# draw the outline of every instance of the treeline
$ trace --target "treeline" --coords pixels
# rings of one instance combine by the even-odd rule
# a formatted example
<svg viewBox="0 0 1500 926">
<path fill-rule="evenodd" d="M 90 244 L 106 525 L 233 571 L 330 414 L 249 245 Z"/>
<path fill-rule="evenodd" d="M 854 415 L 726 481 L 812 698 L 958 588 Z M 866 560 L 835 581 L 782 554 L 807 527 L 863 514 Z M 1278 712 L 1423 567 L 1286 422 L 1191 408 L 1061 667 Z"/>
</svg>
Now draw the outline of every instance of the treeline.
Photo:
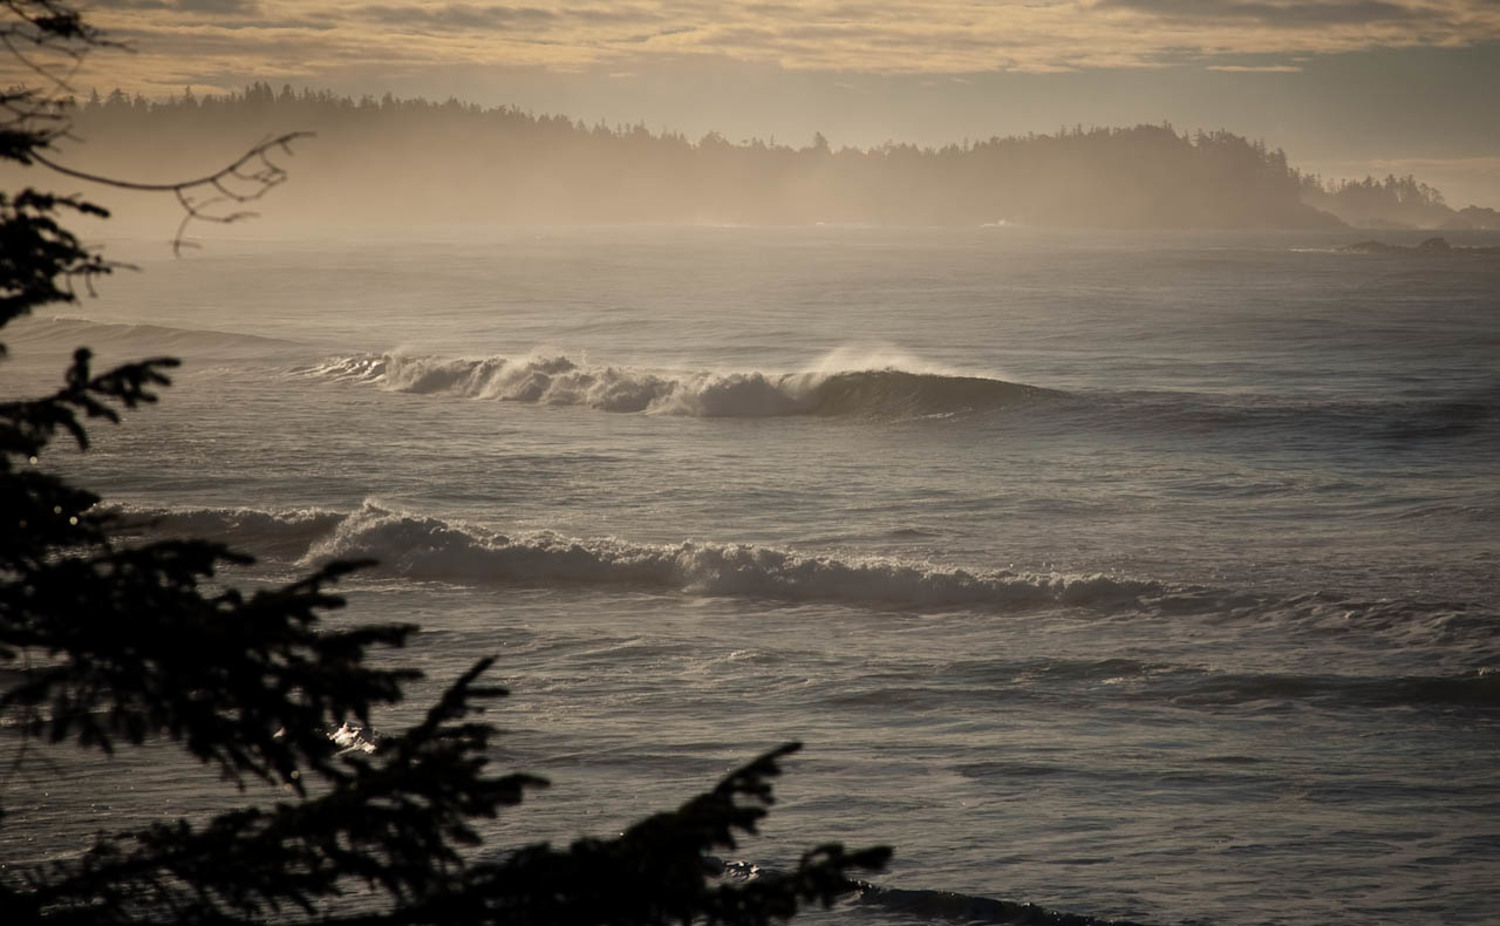
<svg viewBox="0 0 1500 926">
<path fill-rule="evenodd" d="M 87 142 L 68 150 L 75 164 L 163 178 L 181 176 L 272 134 L 305 128 L 320 136 L 299 148 L 294 166 L 295 206 L 306 214 L 369 221 L 544 223 L 687 222 L 762 224 L 849 223 L 971 225 L 990 223 L 1112 227 L 1308 227 L 1338 222 L 1303 202 L 1307 182 L 1281 152 L 1225 131 L 1181 134 L 1168 125 L 1125 128 L 1083 128 L 927 148 L 893 143 L 869 149 L 831 147 L 820 134 L 802 148 L 756 140 L 733 142 L 714 132 L 696 140 L 641 125 L 589 125 L 563 117 L 461 103 L 365 96 L 359 99 L 257 83 L 238 93 L 210 96 L 185 94 L 157 102 L 115 91 L 73 105 L 74 134 Z M 109 160 L 89 162 L 92 149 L 109 152 Z M 287 214 L 284 197 L 274 211 Z"/>
<path fill-rule="evenodd" d="M 1362 227 L 1450 229 L 1500 228 L 1500 211 L 1470 205 L 1459 211 L 1451 208 L 1440 191 L 1408 175 L 1400 177 L 1389 175 L 1381 181 L 1368 176 L 1362 180 L 1323 181 L 1315 175 L 1303 177 L 1304 201 L 1339 218 L 1349 224 Z"/>
</svg>

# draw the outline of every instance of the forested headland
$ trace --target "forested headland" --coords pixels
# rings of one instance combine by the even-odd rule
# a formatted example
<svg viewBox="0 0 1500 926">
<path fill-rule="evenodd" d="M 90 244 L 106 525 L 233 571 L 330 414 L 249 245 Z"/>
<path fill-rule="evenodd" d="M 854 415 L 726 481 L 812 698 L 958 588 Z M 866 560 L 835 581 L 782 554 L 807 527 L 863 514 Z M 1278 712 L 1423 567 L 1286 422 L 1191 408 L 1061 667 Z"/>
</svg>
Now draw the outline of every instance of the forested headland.
<svg viewBox="0 0 1500 926">
<path fill-rule="evenodd" d="M 1472 205 L 1459 209 L 1449 207 L 1441 191 L 1410 176 L 1389 175 L 1381 181 L 1368 176 L 1362 180 L 1346 180 L 1324 183 L 1314 176 L 1304 177 L 1303 201 L 1336 216 L 1349 225 L 1371 228 L 1473 229 L 1500 228 L 1500 211 Z"/>
<path fill-rule="evenodd" d="M 617 223 L 982 225 L 987 223 L 1108 228 L 1299 228 L 1335 226 L 1355 213 L 1341 207 L 1358 191 L 1325 186 L 1289 165 L 1284 153 L 1226 131 L 1179 133 L 1168 125 L 1124 128 L 1065 128 L 1056 133 L 981 140 L 932 149 L 891 142 L 875 148 L 832 148 L 820 134 L 802 148 L 757 139 L 733 142 L 714 132 L 697 139 L 640 125 L 588 125 L 559 115 L 536 115 L 511 107 L 486 108 L 453 100 L 351 98 L 259 83 L 228 95 L 180 95 L 156 102 L 116 92 L 71 103 L 74 140 L 59 143 L 70 166 L 145 179 L 183 177 L 260 139 L 292 130 L 315 131 L 317 140 L 298 146 L 293 162 L 296 195 L 278 199 L 276 224 L 329 218 L 358 223 L 594 224 Z"/>
</svg>

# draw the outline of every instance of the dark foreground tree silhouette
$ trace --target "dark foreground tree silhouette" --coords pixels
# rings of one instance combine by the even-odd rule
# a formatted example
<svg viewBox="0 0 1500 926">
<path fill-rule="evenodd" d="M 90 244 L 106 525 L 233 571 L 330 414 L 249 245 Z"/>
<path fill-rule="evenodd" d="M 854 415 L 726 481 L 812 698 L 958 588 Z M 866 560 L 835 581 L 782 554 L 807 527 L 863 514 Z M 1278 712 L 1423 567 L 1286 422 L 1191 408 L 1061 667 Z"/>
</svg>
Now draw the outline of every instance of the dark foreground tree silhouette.
<svg viewBox="0 0 1500 926">
<path fill-rule="evenodd" d="M 257 780 L 284 787 L 290 797 L 197 821 L 162 821 L 136 831 L 103 834 L 81 855 L 28 866 L 0 856 L 0 923 L 235 923 L 289 917 L 348 923 L 646 924 L 696 921 L 759 925 L 858 888 L 848 873 L 883 866 L 890 852 L 821 845 L 785 875 L 731 883 L 720 879 L 709 854 L 734 849 L 741 835 L 753 833 L 773 800 L 770 782 L 795 743 L 762 755 L 676 810 L 647 818 L 616 838 L 484 855 L 480 827 L 542 779 L 493 772 L 486 756 L 494 728 L 476 716 L 504 690 L 479 682 L 492 660 L 481 660 L 446 690 L 418 725 L 382 740 L 373 754 L 341 750 L 327 732 L 348 720 L 368 723 L 373 710 L 396 703 L 419 672 L 366 664 L 373 648 L 402 646 L 415 629 L 411 624 L 327 628 L 319 617 L 344 604 L 328 587 L 359 563 L 333 563 L 291 585 L 248 594 L 216 584 L 218 570 L 250 560 L 223 545 L 197 540 L 134 542 L 122 539 L 120 522 L 97 508 L 98 498 L 42 466 L 61 439 L 87 448 L 89 419 L 119 420 L 119 411 L 155 401 L 175 360 L 156 357 L 96 374 L 81 348 L 55 394 L 0 404 L 0 736 L 10 774 L 27 774 L 40 754 L 70 744 L 105 752 L 167 738 L 241 788 Z M 61 214 L 108 214 L 81 199 L 28 190 L 0 194 L 0 327 L 40 306 L 75 300 L 74 287 L 112 269 L 61 224 Z M 4 0 L 0 42 L 45 81 L 52 75 L 35 52 L 75 59 L 106 43 L 69 5 L 55 0 Z M 26 166 L 55 164 L 49 148 L 67 129 L 55 86 L 0 92 L 0 159 Z M 235 181 L 274 186 L 280 175 L 240 163 L 176 192 L 190 215 Z M 353 912 L 334 902 L 352 890 L 372 898 Z M 251 149 L 257 163 L 270 147 Z"/>
</svg>

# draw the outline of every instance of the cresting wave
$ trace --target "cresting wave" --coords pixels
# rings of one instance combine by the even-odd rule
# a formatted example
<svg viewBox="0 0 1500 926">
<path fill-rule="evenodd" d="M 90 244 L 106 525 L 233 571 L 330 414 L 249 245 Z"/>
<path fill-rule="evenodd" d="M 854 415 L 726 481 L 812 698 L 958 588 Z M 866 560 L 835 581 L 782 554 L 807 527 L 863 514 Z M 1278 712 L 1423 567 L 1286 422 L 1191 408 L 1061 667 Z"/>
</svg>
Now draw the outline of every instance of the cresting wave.
<svg viewBox="0 0 1500 926">
<path fill-rule="evenodd" d="M 1176 619 L 1205 614 L 1215 621 L 1251 621 L 1279 626 L 1283 632 L 1344 635 L 1352 625 L 1405 644 L 1466 647 L 1479 658 L 1500 648 L 1500 629 L 1493 608 L 1469 602 L 1384 600 L 1366 601 L 1324 591 L 1281 595 L 1100 574 L 1078 575 L 941 567 L 926 563 L 854 556 L 810 555 L 757 545 L 687 541 L 673 544 L 641 544 L 613 537 L 573 538 L 546 531 L 505 534 L 468 524 L 388 509 L 369 501 L 352 514 L 316 509 L 274 512 L 252 509 L 112 510 L 126 522 L 150 531 L 220 540 L 246 552 L 303 567 L 336 559 L 374 559 L 376 573 L 420 581 L 568 587 L 634 588 L 693 595 L 902 608 L 967 608 L 1008 611 L 1055 606 L 1083 608 L 1114 615 L 1142 614 Z M 1215 674 L 1203 680 L 1191 676 L 1188 694 L 1208 700 L 1241 697 L 1237 682 L 1226 693 L 1213 690 L 1223 679 Z M 1315 696 L 1322 690 L 1315 681 L 1279 679 L 1268 684 L 1287 687 L 1293 696 Z M 1465 684 L 1456 699 L 1494 698 L 1494 679 Z M 1444 700 L 1452 693 L 1415 684 L 1400 700 Z"/>
<path fill-rule="evenodd" d="M 394 391 L 565 406 L 581 406 L 605 411 L 710 417 L 771 417 L 809 415 L 909 418 L 943 416 L 991 410 L 1059 393 L 1041 388 L 984 377 L 910 371 L 893 367 L 795 373 L 676 371 L 582 364 L 565 357 L 446 359 L 391 352 L 334 358 L 300 373 L 331 379 L 365 382 Z"/>
<path fill-rule="evenodd" d="M 577 539 L 546 532 L 507 535 L 474 526 L 390 510 L 368 501 L 354 513 L 306 510 L 277 513 L 250 509 L 194 509 L 163 511 L 117 507 L 111 510 L 124 524 L 172 535 L 202 536 L 303 569 L 333 559 L 375 559 L 375 573 L 420 581 L 648 590 L 702 596 L 903 608 L 962 608 L 1006 612 L 1063 605 L 1112 616 L 1208 616 L 1210 620 L 1273 620 L 1285 633 L 1329 631 L 1343 636 L 1354 622 L 1371 631 L 1490 652 L 1497 633 L 1493 610 L 1473 611 L 1461 603 L 1363 602 L 1328 593 L 1275 596 L 1104 575 L 1083 576 L 955 569 L 886 559 L 806 555 L 754 545 L 705 543 L 643 544 L 612 538 Z M 943 697 L 955 698 L 966 685 L 992 699 L 996 691 L 1043 696 L 1053 687 L 1110 687 L 1114 696 L 1206 708 L 1288 702 L 1369 708 L 1416 707 L 1493 709 L 1500 704 L 1500 674 L 1484 669 L 1455 675 L 1371 677 L 1341 674 L 1230 673 L 1195 665 L 1155 665 L 1112 657 L 1098 662 L 1019 662 L 985 659 L 950 665 Z"/>
<path fill-rule="evenodd" d="M 309 548 L 307 562 L 370 557 L 403 576 L 414 579 L 643 587 L 703 595 L 941 607 L 964 605 L 1023 607 L 1049 604 L 1102 605 L 1128 602 L 1163 591 L 1157 583 L 1097 576 L 1034 575 L 949 569 L 883 560 L 806 556 L 766 547 L 686 541 L 675 545 L 638 544 L 614 538 L 575 539 L 544 532 L 510 536 L 432 518 L 393 512 L 368 502 Z"/>
<path fill-rule="evenodd" d="M 1128 607 L 1168 591 L 1160 583 L 1101 575 L 1081 576 L 953 569 L 887 560 L 804 555 L 767 547 L 686 541 L 671 545 L 639 544 L 615 538 L 576 539 L 545 532 L 506 535 L 473 526 L 390 510 L 368 501 L 359 510 L 346 515 L 322 511 L 267 512 L 250 509 L 199 509 L 163 512 L 117 508 L 128 523 L 151 525 L 153 530 L 225 540 L 246 552 L 314 564 L 336 559 L 375 559 L 380 572 L 417 580 L 537 585 L 634 587 L 718 597 L 745 597 L 792 601 L 821 601 L 906 607 L 966 606 L 1016 608 L 1062 604 L 1092 607 Z"/>
</svg>

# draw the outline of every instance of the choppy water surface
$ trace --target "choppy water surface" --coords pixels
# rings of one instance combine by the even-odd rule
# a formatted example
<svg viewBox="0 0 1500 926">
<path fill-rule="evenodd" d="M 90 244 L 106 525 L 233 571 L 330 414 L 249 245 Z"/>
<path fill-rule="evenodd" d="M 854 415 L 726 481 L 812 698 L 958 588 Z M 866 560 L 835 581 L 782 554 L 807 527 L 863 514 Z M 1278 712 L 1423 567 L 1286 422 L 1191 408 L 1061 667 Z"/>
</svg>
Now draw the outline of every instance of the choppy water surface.
<svg viewBox="0 0 1500 926">
<path fill-rule="evenodd" d="M 8 330 L 7 392 L 42 382 L 78 343 L 114 358 L 173 353 L 188 361 L 165 403 L 97 435 L 97 448 L 65 465 L 123 510 L 159 518 L 159 529 L 225 538 L 263 558 L 257 573 L 283 576 L 329 557 L 376 556 L 382 564 L 355 579 L 348 620 L 416 619 L 426 627 L 410 657 L 440 682 L 490 652 L 510 689 L 502 759 L 555 781 L 493 829 L 497 845 L 607 832 L 694 793 L 739 760 L 789 738 L 804 739 L 764 838 L 746 847 L 745 859 L 776 867 L 824 838 L 897 846 L 885 893 L 821 916 L 852 924 L 1008 918 L 1002 898 L 1095 917 L 1169 923 L 1487 923 L 1500 917 L 1491 886 L 1500 861 L 1500 625 L 1495 588 L 1500 539 L 1500 261 L 1477 254 L 1339 254 L 1349 234 L 1108 237 L 1009 230 L 703 229 L 427 232 L 405 240 L 222 242 L 183 262 L 136 244 L 114 248 L 145 271 L 114 279 L 67 318 L 35 318 Z M 155 757 L 108 771 L 108 784 L 8 793 L 8 836 L 31 822 L 30 852 L 71 852 L 89 832 L 169 809 L 191 814 L 213 804 L 217 783 Z M 105 781 L 102 763 L 72 766 L 81 781 Z"/>
</svg>

